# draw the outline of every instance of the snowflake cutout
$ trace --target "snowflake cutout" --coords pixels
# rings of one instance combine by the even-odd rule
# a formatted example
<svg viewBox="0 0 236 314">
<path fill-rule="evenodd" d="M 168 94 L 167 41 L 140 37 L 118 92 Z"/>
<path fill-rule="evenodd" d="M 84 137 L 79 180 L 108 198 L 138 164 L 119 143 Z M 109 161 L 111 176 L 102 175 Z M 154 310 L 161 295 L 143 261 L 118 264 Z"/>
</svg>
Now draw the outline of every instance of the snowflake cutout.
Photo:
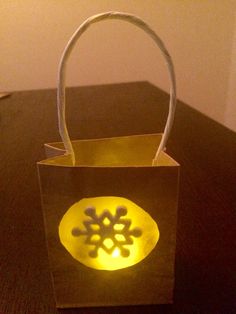
<svg viewBox="0 0 236 314">
<path fill-rule="evenodd" d="M 114 256 L 118 256 L 120 252 L 122 257 L 127 257 L 130 255 L 130 251 L 123 246 L 128 245 L 132 245 L 133 241 L 132 237 L 140 237 L 142 233 L 141 229 L 136 227 L 137 228 L 130 229 L 132 221 L 126 218 L 120 218 L 127 215 L 127 208 L 124 206 L 119 206 L 116 208 L 116 212 L 114 216 L 106 209 L 99 215 L 97 215 L 95 207 L 89 207 L 85 209 L 84 213 L 92 219 L 83 221 L 86 230 L 81 230 L 76 227 L 72 229 L 72 235 L 76 237 L 81 236 L 86 236 L 85 244 L 89 245 L 93 245 L 95 247 L 89 253 L 90 257 L 95 258 L 98 256 L 98 251 L 101 247 L 107 254 Z"/>
</svg>

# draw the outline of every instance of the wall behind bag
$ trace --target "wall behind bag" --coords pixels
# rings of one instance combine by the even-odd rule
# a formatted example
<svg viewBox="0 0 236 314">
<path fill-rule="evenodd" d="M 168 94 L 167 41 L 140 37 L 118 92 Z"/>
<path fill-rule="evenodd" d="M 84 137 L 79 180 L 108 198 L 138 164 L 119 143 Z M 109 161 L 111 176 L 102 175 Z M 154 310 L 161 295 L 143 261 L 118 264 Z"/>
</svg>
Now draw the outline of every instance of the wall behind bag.
<svg viewBox="0 0 236 314">
<path fill-rule="evenodd" d="M 114 10 L 128 12 L 140 16 L 155 30 L 165 43 L 174 61 L 177 76 L 178 98 L 195 108 L 230 128 L 236 130 L 236 63 L 235 59 L 236 51 L 236 0 L 208 0 L 202 1 L 188 0 L 115 0 L 59 0 L 9 0 L 0 2 L 1 17 L 0 22 L 0 89 L 3 91 L 51 88 L 56 86 L 57 68 L 63 48 L 74 31 L 89 16 L 106 11 Z M 127 22 L 117 21 L 105 21 L 92 26 L 82 37 L 73 52 L 68 68 L 67 86 L 103 84 L 118 82 L 137 81 L 146 80 L 167 91 L 169 87 L 168 75 L 163 58 L 153 42 L 143 31 Z"/>
</svg>

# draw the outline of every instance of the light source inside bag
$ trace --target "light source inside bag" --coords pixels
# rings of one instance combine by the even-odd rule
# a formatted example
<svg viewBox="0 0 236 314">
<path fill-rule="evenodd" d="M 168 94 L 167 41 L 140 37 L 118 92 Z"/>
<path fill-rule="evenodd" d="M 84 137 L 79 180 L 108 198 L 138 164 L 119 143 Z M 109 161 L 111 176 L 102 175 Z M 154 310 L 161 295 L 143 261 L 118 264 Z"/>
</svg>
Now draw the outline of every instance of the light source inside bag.
<svg viewBox="0 0 236 314">
<path fill-rule="evenodd" d="M 115 270 L 125 268 L 141 262 L 153 250 L 157 243 L 159 238 L 159 232 L 157 224 L 147 212 L 132 201 L 122 197 L 108 196 L 103 197 L 85 198 L 74 204 L 67 210 L 60 223 L 59 228 L 59 236 L 62 244 L 72 257 L 86 266 L 96 269 L 105 270 Z"/>
</svg>

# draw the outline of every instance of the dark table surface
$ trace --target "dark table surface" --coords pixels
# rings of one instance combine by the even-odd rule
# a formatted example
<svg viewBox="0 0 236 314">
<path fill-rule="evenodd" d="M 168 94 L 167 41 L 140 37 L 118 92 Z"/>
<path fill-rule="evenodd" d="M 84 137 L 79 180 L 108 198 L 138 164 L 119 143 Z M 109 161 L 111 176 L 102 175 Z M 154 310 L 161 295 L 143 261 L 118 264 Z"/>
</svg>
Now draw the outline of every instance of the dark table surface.
<svg viewBox="0 0 236 314">
<path fill-rule="evenodd" d="M 56 102 L 56 90 L 38 90 L 32 91 L 15 92 L 10 97 L 0 100 L 0 141 L 1 145 L 0 162 L 0 313 L 34 314 L 73 313 L 188 313 L 225 314 L 236 313 L 236 257 L 235 253 L 236 223 L 236 134 L 182 103 L 178 102 L 174 126 L 167 147 L 167 152 L 181 164 L 181 173 L 178 218 L 174 299 L 174 305 L 139 306 L 103 308 L 56 310 L 54 302 L 47 255 L 36 166 L 36 162 L 44 158 L 43 143 L 60 140 L 57 127 Z M 163 130 L 168 110 L 168 95 L 147 82 L 130 83 L 87 87 L 67 88 L 67 117 L 71 138 L 95 138 L 134 134 L 155 133 Z"/>
</svg>

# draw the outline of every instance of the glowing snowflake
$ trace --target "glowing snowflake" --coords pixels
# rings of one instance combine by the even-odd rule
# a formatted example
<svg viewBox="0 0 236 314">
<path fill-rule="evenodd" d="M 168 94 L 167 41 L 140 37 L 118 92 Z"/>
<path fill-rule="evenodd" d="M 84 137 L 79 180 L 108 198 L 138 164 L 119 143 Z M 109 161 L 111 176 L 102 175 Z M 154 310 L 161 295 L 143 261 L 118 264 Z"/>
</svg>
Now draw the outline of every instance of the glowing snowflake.
<svg viewBox="0 0 236 314">
<path fill-rule="evenodd" d="M 127 208 L 123 206 L 119 206 L 116 208 L 116 212 L 114 216 L 107 210 L 104 210 L 101 215 L 97 215 L 95 207 L 89 207 L 83 212 L 92 219 L 83 222 L 86 230 L 81 230 L 78 228 L 72 228 L 72 235 L 76 237 L 81 236 L 86 236 L 85 244 L 92 245 L 95 247 L 89 253 L 90 257 L 94 258 L 98 256 L 98 251 L 101 247 L 106 253 L 115 257 L 121 254 L 122 257 L 127 257 L 130 255 L 130 251 L 126 248 L 124 246 L 133 244 L 133 240 L 132 237 L 140 237 L 142 233 L 141 228 L 136 228 L 130 229 L 131 224 L 131 220 L 126 218 L 120 218 L 127 215 Z"/>
</svg>

